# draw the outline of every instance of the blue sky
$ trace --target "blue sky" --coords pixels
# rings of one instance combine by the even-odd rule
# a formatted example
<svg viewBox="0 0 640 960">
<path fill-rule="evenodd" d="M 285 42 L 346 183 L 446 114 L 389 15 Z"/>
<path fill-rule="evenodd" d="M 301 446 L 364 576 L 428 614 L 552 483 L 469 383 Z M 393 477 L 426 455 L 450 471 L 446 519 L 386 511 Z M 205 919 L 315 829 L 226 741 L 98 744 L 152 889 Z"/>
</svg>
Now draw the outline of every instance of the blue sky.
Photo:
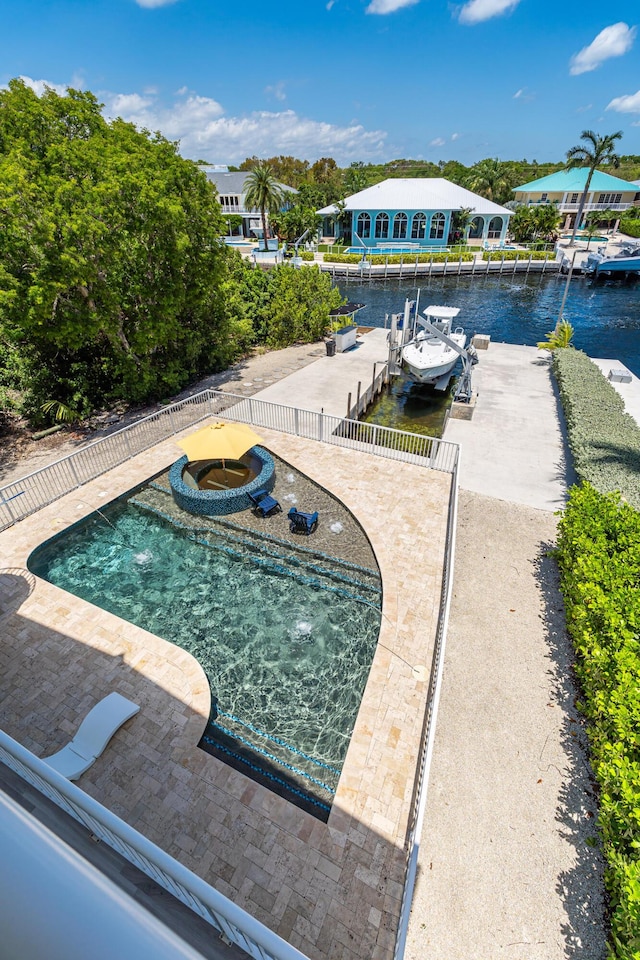
<svg viewBox="0 0 640 960">
<path fill-rule="evenodd" d="M 612 9 L 596 0 L 371 0 L 225 0 L 25 0 L 2 2 L 0 84 L 20 75 L 39 90 L 44 82 L 62 91 L 69 85 L 94 91 L 105 104 L 106 116 L 120 116 L 180 140 L 183 155 L 219 163 L 237 163 L 248 155 L 290 154 L 310 160 L 332 155 L 343 166 L 355 160 L 382 161 L 403 157 L 434 160 L 458 159 L 468 165 L 488 156 L 517 159 L 560 160 L 586 127 L 602 134 L 623 130 L 620 152 L 640 154 L 640 41 L 635 28 L 640 16 L 638 1 L 622 0 Z"/>
</svg>

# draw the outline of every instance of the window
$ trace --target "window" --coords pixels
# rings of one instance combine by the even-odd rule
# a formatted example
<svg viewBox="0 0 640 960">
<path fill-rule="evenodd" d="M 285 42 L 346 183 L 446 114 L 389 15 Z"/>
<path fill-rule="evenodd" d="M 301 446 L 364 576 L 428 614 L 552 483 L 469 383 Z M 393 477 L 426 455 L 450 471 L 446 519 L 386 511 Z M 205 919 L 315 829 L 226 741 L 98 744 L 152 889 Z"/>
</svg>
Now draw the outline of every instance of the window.
<svg viewBox="0 0 640 960">
<path fill-rule="evenodd" d="M 417 240 L 425 239 L 426 231 L 426 217 L 424 213 L 418 213 L 413 216 L 411 235 L 411 239 L 419 239 Z"/>
<path fill-rule="evenodd" d="M 575 193 L 571 194 L 569 202 L 572 204 L 575 204 L 579 202 L 579 195 L 578 193 Z"/>
<path fill-rule="evenodd" d="M 388 239 L 389 223 L 389 216 L 385 213 L 380 213 L 376 216 L 375 227 L 375 239 Z"/>
<path fill-rule="evenodd" d="M 477 239 L 482 238 L 483 231 L 484 227 L 484 218 L 479 216 L 478 217 L 474 217 L 471 223 L 468 236 L 469 236 L 469 239 Z"/>
<path fill-rule="evenodd" d="M 357 233 L 360 238 L 365 239 L 370 238 L 371 219 L 368 213 L 360 213 L 357 219 Z"/>
<path fill-rule="evenodd" d="M 619 204 L 622 199 L 622 193 L 603 193 L 605 194 L 600 194 L 597 203 L 607 205 L 614 204 Z"/>
<path fill-rule="evenodd" d="M 394 219 L 393 232 L 393 239 L 406 239 L 407 235 L 407 231 L 408 219 L 406 213 L 397 213 Z"/>
<path fill-rule="evenodd" d="M 431 224 L 429 238 L 438 240 L 444 238 L 445 216 L 441 213 L 435 213 L 431 219 Z"/>
<path fill-rule="evenodd" d="M 503 221 L 502 217 L 493 217 L 489 224 L 488 231 L 488 239 L 499 239 L 501 235 L 503 225 Z"/>
<path fill-rule="evenodd" d="M 548 201 L 548 192 L 547 194 L 546 192 L 541 194 L 540 201 L 538 202 L 543 203 L 547 203 Z"/>
</svg>

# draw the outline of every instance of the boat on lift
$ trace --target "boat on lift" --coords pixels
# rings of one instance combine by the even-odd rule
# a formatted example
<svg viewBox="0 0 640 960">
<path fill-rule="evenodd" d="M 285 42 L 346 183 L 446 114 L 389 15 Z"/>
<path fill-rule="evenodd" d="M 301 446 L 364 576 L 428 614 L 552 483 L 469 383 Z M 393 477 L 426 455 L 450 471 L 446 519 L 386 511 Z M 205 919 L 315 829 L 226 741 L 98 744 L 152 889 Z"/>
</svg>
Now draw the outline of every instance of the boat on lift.
<svg viewBox="0 0 640 960">
<path fill-rule="evenodd" d="M 460 312 L 458 307 L 431 305 L 424 309 L 424 317 L 416 316 L 413 338 L 402 347 L 402 366 L 408 376 L 416 383 L 428 385 L 436 384 L 452 371 L 459 357 L 465 354 L 466 336 L 461 326 L 453 329 L 453 322 Z"/>
<path fill-rule="evenodd" d="M 592 275 L 635 274 L 640 274 L 640 244 L 632 243 L 622 247 L 618 253 L 612 256 L 606 255 L 604 247 L 599 248 L 597 252 L 589 254 L 585 263 L 584 272 Z"/>
</svg>

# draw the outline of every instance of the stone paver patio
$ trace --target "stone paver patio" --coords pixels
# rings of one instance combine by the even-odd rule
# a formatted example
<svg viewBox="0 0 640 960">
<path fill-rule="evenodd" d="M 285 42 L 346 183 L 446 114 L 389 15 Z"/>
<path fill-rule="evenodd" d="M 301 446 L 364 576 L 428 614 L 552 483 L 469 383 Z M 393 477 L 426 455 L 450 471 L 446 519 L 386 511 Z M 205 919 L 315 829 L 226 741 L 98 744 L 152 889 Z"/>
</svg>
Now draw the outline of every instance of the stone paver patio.
<svg viewBox="0 0 640 960">
<path fill-rule="evenodd" d="M 451 479 L 450 475 L 262 429 L 265 445 L 341 499 L 360 521 L 372 543 L 383 578 L 383 615 L 379 641 L 329 822 L 324 824 L 196 747 L 211 708 L 209 687 L 202 669 L 188 653 L 27 573 L 25 564 L 31 551 L 44 540 L 169 465 L 179 454 L 174 442 L 166 441 L 1 533 L 0 606 L 3 640 L 0 650 L 0 722 L 4 730 L 41 757 L 68 741 L 91 705 L 113 689 L 141 704 L 141 712 L 116 734 L 108 749 L 79 781 L 79 786 L 312 958 L 386 960 L 392 956 L 402 894 L 408 825 L 438 610 Z"/>
</svg>

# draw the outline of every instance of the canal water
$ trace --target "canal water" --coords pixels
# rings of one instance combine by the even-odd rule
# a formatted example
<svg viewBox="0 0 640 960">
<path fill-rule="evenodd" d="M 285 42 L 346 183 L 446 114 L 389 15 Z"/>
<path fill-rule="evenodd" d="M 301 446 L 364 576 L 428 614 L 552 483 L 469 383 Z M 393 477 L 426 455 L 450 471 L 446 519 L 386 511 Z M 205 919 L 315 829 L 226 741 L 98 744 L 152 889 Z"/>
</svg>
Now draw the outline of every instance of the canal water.
<svg viewBox="0 0 640 960">
<path fill-rule="evenodd" d="M 389 280 L 385 283 L 340 283 L 340 291 L 348 300 L 367 304 L 357 315 L 357 323 L 363 326 L 384 326 L 385 314 L 402 312 L 405 298 L 415 299 L 420 289 L 420 311 L 431 303 L 460 307 L 458 321 L 470 338 L 476 333 L 489 334 L 494 341 L 535 346 L 555 326 L 565 288 L 566 276 L 532 276 L 526 277 L 432 277 L 410 282 Z M 606 281 L 582 278 L 571 281 L 563 316 L 575 327 L 573 345 L 592 357 L 617 359 L 640 377 L 640 282 Z M 449 399 L 427 388 L 417 387 L 401 376 L 368 412 L 366 420 L 414 432 L 440 435 Z"/>
</svg>

